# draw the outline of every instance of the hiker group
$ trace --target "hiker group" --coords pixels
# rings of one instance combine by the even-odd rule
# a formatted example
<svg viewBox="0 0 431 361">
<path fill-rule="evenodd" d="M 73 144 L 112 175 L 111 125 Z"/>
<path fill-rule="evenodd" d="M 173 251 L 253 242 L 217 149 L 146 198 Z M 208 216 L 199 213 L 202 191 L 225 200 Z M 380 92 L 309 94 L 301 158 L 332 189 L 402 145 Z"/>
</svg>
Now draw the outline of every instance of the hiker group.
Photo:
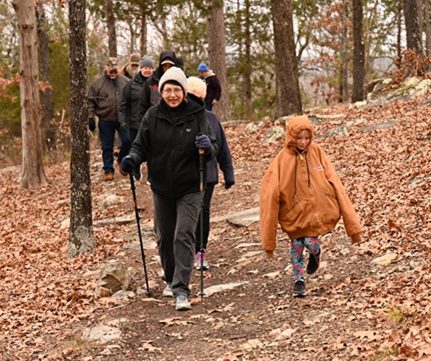
<svg viewBox="0 0 431 361">
<path fill-rule="evenodd" d="M 166 286 L 161 295 L 175 298 L 175 310 L 191 310 L 189 284 L 194 266 L 201 271 L 201 296 L 203 292 L 203 272 L 209 268 L 206 254 L 210 225 L 211 198 L 219 180 L 218 167 L 222 171 L 226 190 L 235 184 L 232 157 L 222 124 L 212 110 L 222 97 L 220 84 L 214 72 L 203 62 L 195 69 L 199 76 L 185 77 L 183 62 L 171 49 L 161 52 L 156 68 L 150 55 L 131 54 L 127 65 L 120 69 L 116 58 L 109 58 L 104 73 L 91 84 L 88 92 L 89 128 L 93 132 L 98 127 L 102 152 L 104 181 L 113 181 L 116 167 L 122 175 L 129 175 L 134 196 L 134 180 L 141 180 L 141 163 L 147 164 L 146 182 L 151 187 L 154 211 L 154 228 Z M 318 237 L 333 230 L 342 215 L 348 233 L 354 242 L 360 242 L 360 224 L 352 205 L 329 159 L 321 148 L 312 141 L 314 130 L 308 116 L 298 116 L 290 119 L 287 126 L 285 146 L 271 163 L 264 176 L 260 193 L 261 221 L 261 240 L 264 249 L 271 258 L 276 244 L 277 223 L 291 240 L 291 257 L 294 279 L 293 296 L 298 297 L 305 296 L 304 269 L 311 275 L 318 270 L 322 252 Z M 114 149 L 117 133 L 121 141 L 115 162 Z M 310 255 L 307 267 L 304 266 L 303 248 L 308 250 Z M 145 265 L 145 257 L 141 246 Z"/>
</svg>

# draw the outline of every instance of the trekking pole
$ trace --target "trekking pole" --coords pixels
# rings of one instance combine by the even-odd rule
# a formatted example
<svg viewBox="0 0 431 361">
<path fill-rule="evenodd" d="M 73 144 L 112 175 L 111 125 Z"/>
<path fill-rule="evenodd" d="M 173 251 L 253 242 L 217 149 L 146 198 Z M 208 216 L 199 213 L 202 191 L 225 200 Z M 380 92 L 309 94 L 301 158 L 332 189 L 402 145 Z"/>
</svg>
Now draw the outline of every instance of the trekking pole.
<svg viewBox="0 0 431 361">
<path fill-rule="evenodd" d="M 140 210 L 137 205 L 137 201 L 135 188 L 134 179 L 132 174 L 129 174 L 130 178 L 131 191 L 132 193 L 134 204 L 135 213 L 137 225 L 139 241 L 140 241 L 140 246 L 142 259 L 143 263 L 145 280 L 146 286 L 146 293 L 147 297 L 152 295 L 152 291 L 149 287 L 148 277 L 146 265 L 146 261 L 145 256 L 143 243 L 141 230 L 140 225 L 140 217 L 139 212 Z"/>
<path fill-rule="evenodd" d="M 203 211 L 204 201 L 203 196 L 201 202 L 201 207 L 199 216 L 200 222 L 200 250 L 201 254 L 200 261 L 200 290 L 199 294 L 202 300 L 205 294 L 204 289 L 204 281 L 203 266 L 204 254 L 205 252 L 203 247 L 204 229 L 204 218 Z M 205 150 L 199 147 L 199 162 L 200 184 L 200 191 L 202 194 L 205 190 L 204 169 L 205 165 L 204 156 Z"/>
</svg>

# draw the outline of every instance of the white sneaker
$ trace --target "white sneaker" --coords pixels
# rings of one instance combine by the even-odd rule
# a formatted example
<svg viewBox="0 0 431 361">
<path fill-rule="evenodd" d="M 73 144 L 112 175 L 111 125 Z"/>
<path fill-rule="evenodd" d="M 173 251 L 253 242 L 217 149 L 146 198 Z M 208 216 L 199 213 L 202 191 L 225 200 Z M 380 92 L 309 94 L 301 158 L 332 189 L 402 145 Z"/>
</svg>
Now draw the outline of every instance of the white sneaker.
<svg viewBox="0 0 431 361">
<path fill-rule="evenodd" d="M 167 284 L 162 293 L 162 296 L 165 297 L 173 297 L 173 292 L 169 284 Z"/>
<path fill-rule="evenodd" d="M 187 296 L 183 294 L 179 294 L 181 295 L 176 296 L 175 301 L 175 310 L 180 311 L 191 310 L 191 308 L 192 308 Z"/>
</svg>

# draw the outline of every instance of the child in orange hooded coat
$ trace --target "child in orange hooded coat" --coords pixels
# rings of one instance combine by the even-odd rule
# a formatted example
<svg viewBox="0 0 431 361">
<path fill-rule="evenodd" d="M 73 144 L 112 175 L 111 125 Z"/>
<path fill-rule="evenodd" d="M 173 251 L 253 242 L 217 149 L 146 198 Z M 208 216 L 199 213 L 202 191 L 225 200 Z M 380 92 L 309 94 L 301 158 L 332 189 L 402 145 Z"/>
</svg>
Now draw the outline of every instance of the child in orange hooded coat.
<svg viewBox="0 0 431 361">
<path fill-rule="evenodd" d="M 360 243 L 361 226 L 358 218 L 340 180 L 335 171 L 328 157 L 320 146 L 312 142 L 314 131 L 313 127 L 308 117 L 303 115 L 291 118 L 288 123 L 284 147 L 273 160 L 265 173 L 261 186 L 260 197 L 260 222 L 262 247 L 271 258 L 276 245 L 277 222 L 287 234 L 291 240 L 291 258 L 295 283 L 293 290 L 293 297 L 305 297 L 304 269 L 303 252 L 305 246 L 310 254 L 306 270 L 308 274 L 313 274 L 319 267 L 321 250 L 318 236 L 325 234 L 333 230 L 342 215 L 347 234 L 352 238 L 352 243 Z"/>
</svg>

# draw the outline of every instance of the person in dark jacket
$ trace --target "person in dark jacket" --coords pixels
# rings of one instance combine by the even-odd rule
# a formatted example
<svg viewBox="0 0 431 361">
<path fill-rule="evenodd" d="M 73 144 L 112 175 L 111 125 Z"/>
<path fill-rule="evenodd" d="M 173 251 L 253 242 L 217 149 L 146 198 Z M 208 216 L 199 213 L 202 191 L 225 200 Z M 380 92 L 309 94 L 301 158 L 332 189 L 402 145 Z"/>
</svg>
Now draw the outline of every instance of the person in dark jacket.
<svg viewBox="0 0 431 361">
<path fill-rule="evenodd" d="M 211 111 L 214 105 L 220 101 L 221 95 L 221 88 L 220 83 L 216 75 L 205 63 L 200 63 L 197 69 L 200 79 L 204 79 L 207 85 L 207 90 L 205 100 L 205 106 L 207 110 Z"/>
<path fill-rule="evenodd" d="M 200 190 L 199 149 L 203 150 L 205 159 L 210 159 L 217 154 L 218 148 L 216 139 L 213 135 L 203 107 L 187 99 L 187 80 L 182 70 L 177 67 L 172 67 L 164 73 L 159 82 L 159 90 L 162 100 L 146 112 L 137 136 L 128 155 L 122 161 L 123 172 L 132 173 L 141 162 L 147 162 L 150 183 L 152 190 L 159 252 L 167 286 L 163 292 L 164 296 L 175 296 L 175 310 L 190 310 L 191 306 L 188 298 L 190 294 L 189 284 L 193 268 L 195 245 L 195 232 L 201 205 L 203 194 Z"/>
<path fill-rule="evenodd" d="M 143 103 L 144 113 L 152 106 L 158 104 L 161 97 L 158 88 L 159 81 L 163 74 L 170 68 L 174 66 L 178 66 L 177 62 L 177 58 L 175 52 L 170 50 L 166 50 L 160 53 L 159 60 L 159 64 L 153 74 L 145 83 L 145 89 Z"/>
<path fill-rule="evenodd" d="M 135 76 L 132 81 L 125 86 L 119 110 L 119 121 L 121 125 L 127 127 L 132 141 L 135 139 L 140 125 L 145 113 L 143 102 L 145 87 L 145 81 L 153 75 L 154 69 L 153 61 L 150 56 L 146 55 L 141 60 L 139 64 L 140 70 Z M 140 170 L 138 167 L 135 172 L 135 177 L 138 181 L 141 176 Z"/>
<path fill-rule="evenodd" d="M 200 270 L 201 266 L 206 271 L 209 267 L 205 256 L 208 243 L 208 239 L 210 227 L 210 208 L 211 200 L 215 186 L 218 182 L 218 166 L 222 170 L 224 177 L 224 185 L 226 190 L 235 184 L 234 175 L 234 170 L 232 162 L 232 158 L 228 143 L 222 126 L 216 115 L 211 111 L 205 110 L 210 123 L 211 128 L 217 140 L 219 148 L 218 155 L 207 162 L 206 173 L 206 183 L 203 202 L 203 236 L 201 245 L 201 239 L 200 218 L 196 229 L 195 258 L 195 267 Z M 202 80 L 196 77 L 189 77 L 187 81 L 188 91 L 189 98 L 203 106 L 207 88 L 206 83 Z"/>
<path fill-rule="evenodd" d="M 121 141 L 121 145 L 118 157 L 118 163 L 128 153 L 131 143 L 128 131 L 125 126 L 120 126 L 119 117 L 119 106 L 124 88 L 129 81 L 127 77 L 118 74 L 118 66 L 117 59 L 111 57 L 108 60 L 104 74 L 95 80 L 91 85 L 88 92 L 88 106 L 89 128 L 92 132 L 96 129 L 95 116 L 99 117 L 99 130 L 102 149 L 103 168 L 105 181 L 109 181 L 113 180 L 114 174 L 114 148 L 115 132 L 118 132 Z"/>
</svg>

